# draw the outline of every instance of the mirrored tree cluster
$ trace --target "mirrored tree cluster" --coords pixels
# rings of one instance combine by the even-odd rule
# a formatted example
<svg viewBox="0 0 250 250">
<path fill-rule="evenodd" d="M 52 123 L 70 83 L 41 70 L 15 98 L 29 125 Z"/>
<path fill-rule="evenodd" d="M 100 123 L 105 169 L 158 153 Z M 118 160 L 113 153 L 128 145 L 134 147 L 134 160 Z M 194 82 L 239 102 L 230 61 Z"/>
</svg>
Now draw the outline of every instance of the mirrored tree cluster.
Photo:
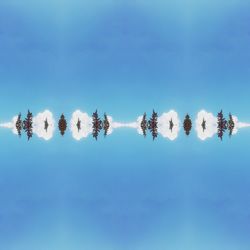
<svg viewBox="0 0 250 250">
<path fill-rule="evenodd" d="M 100 118 L 99 117 L 97 110 L 93 113 L 92 118 L 92 131 L 93 139 L 94 137 L 97 141 L 98 137 L 98 136 L 103 127 L 103 124 Z"/>
<path fill-rule="evenodd" d="M 227 128 L 229 132 L 229 136 L 231 136 L 235 127 L 235 124 L 232 116 L 230 112 L 229 116 L 229 120 L 227 121 L 224 117 L 222 109 L 218 114 L 217 117 L 218 121 L 217 123 L 218 133 L 217 133 L 219 138 L 222 140 L 225 132 L 226 132 Z"/>
<path fill-rule="evenodd" d="M 153 112 L 150 119 L 149 118 L 148 125 L 148 129 L 150 132 L 153 138 L 154 141 L 156 137 L 157 139 L 158 133 L 158 115 L 153 109 Z"/>
<path fill-rule="evenodd" d="M 225 132 L 227 129 L 227 122 L 225 118 L 224 117 L 222 109 L 218 114 L 217 117 L 218 123 L 217 121 L 217 125 L 218 133 L 217 131 L 218 136 L 222 141 L 223 137 L 223 136 Z"/>
<path fill-rule="evenodd" d="M 231 113 L 229 113 L 229 116 L 228 121 L 225 117 L 222 110 L 217 114 L 217 135 L 220 140 L 223 140 L 223 138 L 226 132 L 228 131 L 230 137 L 231 137 L 235 128 L 235 122 Z M 208 128 L 208 122 L 204 117 L 201 125 L 203 132 L 205 132 Z"/>
<path fill-rule="evenodd" d="M 158 115 L 153 109 L 153 112 L 149 120 L 147 120 L 147 115 L 145 112 L 142 118 L 141 124 L 140 125 L 142 132 L 145 138 L 147 134 L 147 129 L 150 132 L 154 141 L 157 138 L 158 134 Z"/>
<path fill-rule="evenodd" d="M 147 122 L 147 115 L 145 112 L 142 118 L 141 124 L 141 129 L 144 136 L 146 137 L 148 129 L 154 140 L 157 138 L 158 134 L 158 115 L 153 109 L 153 112 L 150 119 Z M 186 134 L 187 135 L 189 135 L 192 129 L 192 122 L 190 116 L 187 114 L 183 123 L 183 127 Z M 172 133 L 175 126 L 176 126 L 173 121 L 173 119 L 172 117 L 169 121 L 168 127 L 171 132 Z"/>
<path fill-rule="evenodd" d="M 104 113 L 104 116 L 103 121 L 99 116 L 97 109 L 92 115 L 92 122 L 91 126 L 92 130 L 92 134 L 93 138 L 97 140 L 99 135 L 102 130 L 104 131 L 104 136 L 106 137 L 110 128 L 110 123 L 108 117 L 106 113 Z M 78 123 L 77 121 L 76 126 L 78 130 L 78 133 L 82 128 L 82 123 L 80 119 L 78 117 Z"/>
<path fill-rule="evenodd" d="M 26 117 L 22 122 L 21 113 L 19 114 L 15 125 L 18 135 L 21 136 L 22 132 L 22 130 L 24 130 L 27 136 L 28 140 L 33 136 L 33 115 L 28 109 L 28 112 Z"/>
<path fill-rule="evenodd" d="M 147 119 L 147 115 L 145 112 L 143 115 L 139 126 L 145 138 L 149 132 L 154 140 L 158 137 L 159 129 L 158 113 L 154 109 L 149 119 Z M 105 138 L 111 128 L 110 120 L 105 112 L 102 120 L 99 115 L 97 109 L 92 115 L 91 119 L 92 119 L 91 125 L 89 125 L 92 130 L 92 134 L 93 138 L 97 140 L 99 135 L 103 129 Z M 221 110 L 214 119 L 217 120 L 217 136 L 222 140 L 225 133 L 228 131 L 230 138 L 232 135 L 236 125 L 233 117 L 230 112 L 228 120 L 224 117 L 223 111 Z M 33 135 L 33 114 L 29 110 L 24 120 L 22 120 L 21 112 L 18 116 L 15 124 L 16 130 L 19 136 L 23 135 L 22 134 L 22 129 L 26 134 L 29 141 Z M 193 124 L 190 115 L 186 113 L 183 123 L 183 128 L 186 135 L 189 136 L 192 130 Z M 68 125 L 66 118 L 64 114 L 62 114 L 58 122 L 58 128 L 61 135 L 64 136 L 67 129 Z M 178 131 L 178 129 L 174 130 L 175 126 L 179 126 L 176 121 L 176 118 L 170 116 L 170 117 L 166 122 L 170 124 L 165 124 L 171 133 Z M 205 133 L 209 128 L 211 121 L 207 121 L 204 117 L 200 125 L 203 132 Z M 83 127 L 82 121 L 79 117 L 75 125 L 79 133 Z M 44 122 L 43 129 L 47 132 L 50 126 L 47 118 L 44 118 Z"/>
</svg>

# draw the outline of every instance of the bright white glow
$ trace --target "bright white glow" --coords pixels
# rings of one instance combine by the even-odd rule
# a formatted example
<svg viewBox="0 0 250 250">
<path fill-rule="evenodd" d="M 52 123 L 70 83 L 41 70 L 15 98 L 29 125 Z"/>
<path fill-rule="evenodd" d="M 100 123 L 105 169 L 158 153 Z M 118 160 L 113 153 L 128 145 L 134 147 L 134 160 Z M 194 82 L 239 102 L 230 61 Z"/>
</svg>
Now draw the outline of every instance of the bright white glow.
<svg viewBox="0 0 250 250">
<path fill-rule="evenodd" d="M 245 128 L 250 127 L 250 123 L 246 123 L 240 122 L 238 124 L 238 128 Z"/>
<path fill-rule="evenodd" d="M 18 133 L 17 129 L 16 128 L 16 124 L 18 117 L 19 116 L 14 116 L 16 117 L 13 117 L 11 122 L 4 123 L 0 124 L 0 127 L 4 128 L 11 129 L 13 133 L 17 135 Z"/>
<path fill-rule="evenodd" d="M 158 133 L 162 135 L 165 138 L 167 138 L 172 141 L 176 139 L 178 136 L 180 128 L 180 122 L 177 111 L 172 110 L 167 113 L 163 113 L 159 118 L 158 116 Z M 173 125 L 172 131 L 170 128 L 170 123 L 172 119 Z"/>
<path fill-rule="evenodd" d="M 205 140 L 214 136 L 217 132 L 217 117 L 216 117 L 211 113 L 206 112 L 208 111 L 202 110 L 198 113 L 196 121 L 196 129 L 198 137 L 202 140 Z M 206 129 L 203 129 L 202 124 L 205 119 L 206 125 Z"/>
<path fill-rule="evenodd" d="M 53 136 L 55 129 L 55 121 L 53 117 L 53 114 L 48 110 L 46 110 L 42 112 L 37 114 L 33 119 L 33 133 L 37 135 L 38 137 L 43 139 L 46 140 L 50 140 Z M 45 125 L 46 119 L 48 124 L 47 130 L 45 129 Z"/>
<path fill-rule="evenodd" d="M 108 116 L 108 119 L 110 123 L 110 127 L 109 131 L 110 130 L 108 134 L 111 134 L 112 133 L 114 129 L 123 128 L 128 128 L 137 129 L 137 131 L 139 134 L 143 134 L 141 127 L 142 116 L 139 116 L 137 119 L 137 121 L 128 123 L 120 122 L 114 122 L 112 117 Z"/>
<path fill-rule="evenodd" d="M 137 130 L 138 134 L 143 135 L 143 131 L 141 127 L 142 119 L 143 121 L 143 116 L 139 116 L 137 119 Z"/>
<path fill-rule="evenodd" d="M 250 127 L 250 124 L 248 123 L 239 122 L 238 117 L 234 116 L 232 116 L 232 118 L 235 124 L 235 126 L 232 133 L 234 135 L 238 133 L 239 129 L 244 128 Z"/>
<path fill-rule="evenodd" d="M 86 113 L 81 112 L 80 110 L 76 110 L 72 115 L 72 117 L 70 123 L 70 129 L 72 132 L 73 139 L 80 140 L 89 136 L 88 135 L 92 133 L 92 117 L 91 117 Z M 80 122 L 80 129 L 78 129 L 77 124 L 79 120 Z"/>
<path fill-rule="evenodd" d="M 137 124 L 136 122 L 126 123 L 114 122 L 111 124 L 114 129 L 119 128 L 132 128 L 136 129 L 137 128 Z"/>
</svg>

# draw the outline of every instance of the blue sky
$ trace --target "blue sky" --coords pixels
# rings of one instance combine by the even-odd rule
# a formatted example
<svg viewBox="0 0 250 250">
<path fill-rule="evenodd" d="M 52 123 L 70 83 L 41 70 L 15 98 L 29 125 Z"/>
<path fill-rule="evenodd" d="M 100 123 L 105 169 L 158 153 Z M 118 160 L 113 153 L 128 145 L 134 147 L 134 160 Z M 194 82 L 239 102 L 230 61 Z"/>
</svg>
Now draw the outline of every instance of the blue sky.
<svg viewBox="0 0 250 250">
<path fill-rule="evenodd" d="M 63 111 L 68 119 L 72 112 L 78 108 L 89 113 L 97 108 L 101 113 L 107 112 L 117 120 L 127 122 L 134 120 L 145 111 L 150 113 L 154 107 L 160 114 L 173 108 L 183 117 L 188 111 L 194 120 L 197 112 L 203 108 L 215 113 L 222 108 L 227 112 L 231 111 L 243 121 L 250 122 L 249 102 L 250 52 L 250 4 L 246 1 L 169 1 L 56 1 L 0 1 L 0 122 L 9 120 L 20 111 L 25 113 L 29 107 L 35 113 L 49 108 L 57 119 Z M 243 130 L 230 140 L 226 138 L 222 143 L 216 138 L 203 142 L 199 141 L 194 133 L 188 138 L 182 133 L 174 143 L 161 138 L 154 142 L 149 138 L 140 137 L 134 130 L 124 129 L 115 132 L 109 137 L 96 142 L 90 138 L 76 143 L 68 132 L 63 139 L 57 134 L 51 141 L 45 142 L 34 137 L 29 143 L 23 138 L 19 140 L 8 131 L 0 129 L 0 248 L 7 250 L 47 250 L 62 249 L 113 250 L 181 249 L 194 250 L 244 250 L 250 247 L 249 233 L 250 228 L 249 165 L 248 154 L 250 130 Z"/>
</svg>

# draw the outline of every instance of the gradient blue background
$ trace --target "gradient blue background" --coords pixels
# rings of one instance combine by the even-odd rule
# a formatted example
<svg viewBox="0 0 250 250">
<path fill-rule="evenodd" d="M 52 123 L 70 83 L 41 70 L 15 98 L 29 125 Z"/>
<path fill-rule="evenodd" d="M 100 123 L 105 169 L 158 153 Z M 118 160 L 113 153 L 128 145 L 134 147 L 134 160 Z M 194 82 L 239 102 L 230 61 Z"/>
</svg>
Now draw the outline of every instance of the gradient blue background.
<svg viewBox="0 0 250 250">
<path fill-rule="evenodd" d="M 207 0 L 147 1 L 114 0 L 93 1 L 60 0 L 26 1 L 0 0 L 0 122 L 8 121 L 20 111 L 25 113 L 29 107 L 34 114 L 47 108 L 53 112 L 57 119 L 63 111 L 68 119 L 74 110 L 79 108 L 91 114 L 97 107 L 101 113 L 107 111 L 115 120 L 127 122 L 134 120 L 145 111 L 149 113 L 155 108 L 159 114 L 173 108 L 183 117 L 188 111 L 195 120 L 196 112 L 203 108 L 215 113 L 222 108 L 227 112 L 231 111 L 243 121 L 250 121 L 250 2 L 242 0 L 224 1 Z M 222 143 L 216 138 L 203 142 L 199 141 L 194 133 L 188 138 L 182 132 L 176 141 L 172 142 L 161 138 L 154 142 L 149 137 L 145 139 L 132 130 L 126 129 L 117 130 L 109 137 L 96 142 L 91 138 L 76 143 L 68 132 L 63 139 L 57 133 L 51 141 L 46 142 L 34 137 L 28 144 L 25 137 L 19 140 L 8 131 L 0 129 L 0 249 L 7 250 L 157 250 L 250 250 L 250 165 L 249 160 L 250 130 L 243 130 L 230 140 L 226 138 Z"/>
</svg>

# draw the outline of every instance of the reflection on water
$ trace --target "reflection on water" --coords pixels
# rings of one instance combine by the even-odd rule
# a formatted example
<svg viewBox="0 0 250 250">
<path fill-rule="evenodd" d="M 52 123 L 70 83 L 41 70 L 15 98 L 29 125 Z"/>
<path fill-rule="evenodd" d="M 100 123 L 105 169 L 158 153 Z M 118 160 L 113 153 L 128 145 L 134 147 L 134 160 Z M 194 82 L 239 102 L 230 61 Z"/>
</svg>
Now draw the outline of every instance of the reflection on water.
<svg viewBox="0 0 250 250">
<path fill-rule="evenodd" d="M 145 137 L 150 134 L 154 141 L 159 135 L 172 141 L 178 138 L 181 126 L 181 122 L 178 114 L 176 111 L 172 110 L 159 116 L 157 112 L 153 111 L 149 119 L 147 119 L 147 114 L 145 113 L 141 116 L 139 116 L 135 122 L 125 123 L 114 121 L 112 117 L 104 113 L 103 119 L 99 114 L 97 110 L 90 116 L 85 112 L 78 110 L 76 110 L 72 115 L 70 122 L 70 130 L 74 139 L 76 140 L 80 140 L 87 137 L 91 134 L 96 141 L 103 130 L 104 137 L 111 134 L 116 129 L 128 127 L 127 128 L 136 129 L 139 134 Z M 205 140 L 212 137 L 217 134 L 221 141 L 227 132 L 230 137 L 238 132 L 240 128 L 250 127 L 250 123 L 239 122 L 238 118 L 230 113 L 227 120 L 222 110 L 216 116 L 202 109 L 197 115 L 195 123 L 195 128 L 198 138 L 202 140 Z M 10 122 L 0 124 L 0 127 L 11 129 L 13 133 L 20 136 L 25 133 L 29 141 L 34 134 L 45 140 L 49 140 L 53 137 L 55 129 L 55 121 L 52 114 L 48 109 L 34 116 L 29 110 L 23 121 L 21 113 L 13 118 Z M 192 131 L 193 125 L 191 117 L 188 113 L 183 120 L 183 128 L 186 135 L 189 136 Z M 61 135 L 64 136 L 68 126 L 67 119 L 63 113 L 58 120 L 58 128 Z"/>
</svg>

